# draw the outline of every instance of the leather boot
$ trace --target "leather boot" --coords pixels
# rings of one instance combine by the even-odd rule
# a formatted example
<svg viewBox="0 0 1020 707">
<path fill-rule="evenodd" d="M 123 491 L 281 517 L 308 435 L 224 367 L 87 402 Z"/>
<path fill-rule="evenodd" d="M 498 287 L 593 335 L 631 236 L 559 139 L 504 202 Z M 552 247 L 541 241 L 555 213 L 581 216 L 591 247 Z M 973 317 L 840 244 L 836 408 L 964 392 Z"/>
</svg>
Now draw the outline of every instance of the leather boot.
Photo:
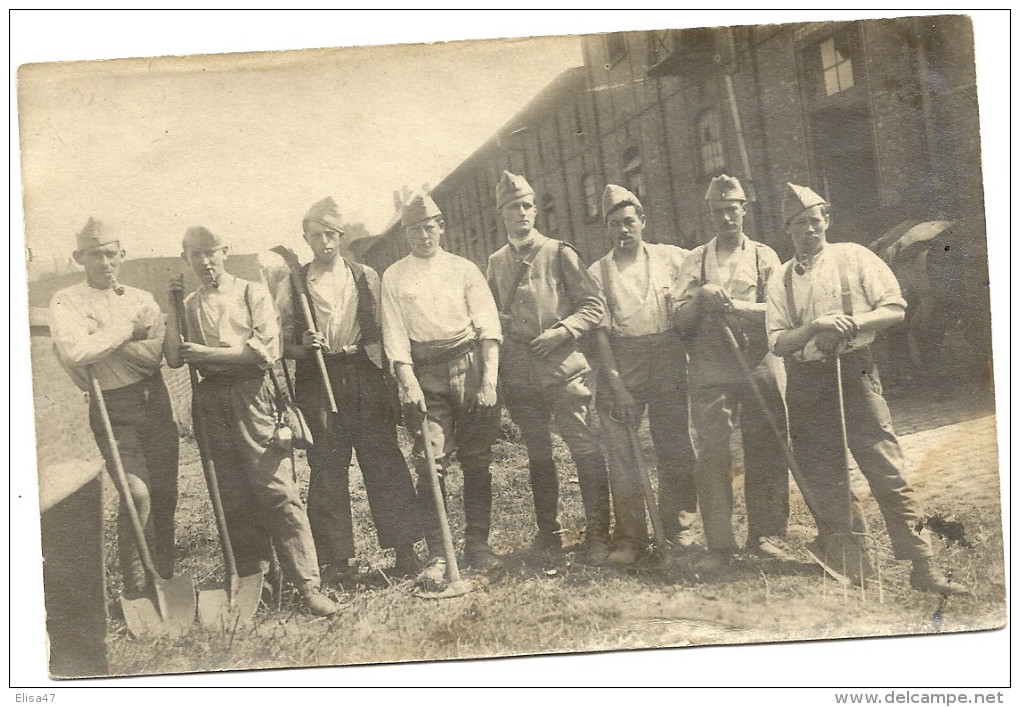
<svg viewBox="0 0 1020 707">
<path fill-rule="evenodd" d="M 587 541 L 597 541 L 608 544 L 610 523 L 610 493 L 607 467 L 600 452 L 575 459 L 586 522 L 585 536 Z"/>
<path fill-rule="evenodd" d="M 466 539 L 483 544 L 487 544 L 490 532 L 492 500 L 491 475 L 488 465 L 465 464 L 461 462 L 463 477 L 463 491 L 465 520 L 466 524 L 465 535 Z"/>
<path fill-rule="evenodd" d="M 561 528 L 557 519 L 559 490 L 556 466 L 552 459 L 542 459 L 540 460 L 529 460 L 529 470 L 538 530 L 537 543 L 541 542 L 544 547 L 557 547 L 561 544 L 559 532 Z"/>
</svg>

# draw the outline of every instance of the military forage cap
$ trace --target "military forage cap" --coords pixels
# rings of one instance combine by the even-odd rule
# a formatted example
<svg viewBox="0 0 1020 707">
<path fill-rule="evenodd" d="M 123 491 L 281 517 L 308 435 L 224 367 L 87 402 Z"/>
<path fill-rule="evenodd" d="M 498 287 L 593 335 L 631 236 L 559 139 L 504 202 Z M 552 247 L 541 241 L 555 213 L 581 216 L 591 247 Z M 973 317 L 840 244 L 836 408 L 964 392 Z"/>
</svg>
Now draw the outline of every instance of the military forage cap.
<svg viewBox="0 0 1020 707">
<path fill-rule="evenodd" d="M 404 229 L 427 220 L 441 216 L 441 211 L 431 197 L 426 194 L 416 194 L 408 203 L 403 206 L 401 217 L 401 224 Z"/>
<path fill-rule="evenodd" d="M 712 179 L 705 196 L 706 201 L 738 200 L 743 201 L 747 201 L 746 196 L 738 179 L 724 174 L 722 174 Z"/>
<path fill-rule="evenodd" d="M 497 185 L 496 190 L 497 209 L 501 209 L 505 205 L 520 198 L 528 196 L 534 197 L 535 193 L 533 189 L 523 176 L 504 171 Z"/>
<path fill-rule="evenodd" d="M 190 249 L 201 250 L 211 250 L 228 245 L 219 236 L 214 234 L 204 227 L 200 226 L 196 226 L 188 229 L 183 237 L 182 248 L 186 254 Z"/>
<path fill-rule="evenodd" d="M 802 212 L 815 206 L 828 204 L 825 200 L 810 188 L 793 184 L 788 182 L 781 207 L 784 224 Z"/>
<path fill-rule="evenodd" d="M 82 229 L 76 236 L 76 251 L 83 251 L 113 242 L 117 242 L 119 239 L 116 234 L 112 233 L 106 224 L 91 217 Z"/>
<path fill-rule="evenodd" d="M 343 233 L 342 216 L 335 201 L 332 197 L 327 197 L 313 204 L 304 217 L 302 224 L 305 232 L 316 232 L 321 229 L 309 228 L 316 225 Z"/>
<path fill-rule="evenodd" d="M 608 184 L 606 187 L 602 196 L 602 203 L 603 219 L 607 220 L 610 214 L 618 208 L 625 205 L 632 205 L 642 210 L 642 206 L 637 196 L 625 188 L 614 184 Z"/>
</svg>

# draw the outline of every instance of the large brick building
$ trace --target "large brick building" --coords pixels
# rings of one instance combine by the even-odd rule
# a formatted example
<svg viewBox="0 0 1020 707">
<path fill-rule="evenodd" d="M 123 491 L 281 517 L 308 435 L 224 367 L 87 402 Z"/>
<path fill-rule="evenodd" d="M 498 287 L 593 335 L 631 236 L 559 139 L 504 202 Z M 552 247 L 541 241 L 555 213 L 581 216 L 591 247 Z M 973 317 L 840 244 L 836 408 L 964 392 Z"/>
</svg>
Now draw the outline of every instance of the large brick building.
<svg viewBox="0 0 1020 707">
<path fill-rule="evenodd" d="M 445 246 L 485 267 L 486 257 L 505 241 L 495 210 L 495 185 L 502 168 L 524 174 L 536 189 L 540 231 L 573 243 L 589 263 L 610 249 L 599 215 L 599 198 L 606 182 L 623 184 L 639 194 L 647 208 L 649 239 L 691 247 L 711 237 L 703 197 L 709 178 L 723 172 L 740 177 L 750 198 L 748 233 L 789 257 L 790 247 L 781 227 L 779 206 L 785 181 L 810 185 L 833 203 L 832 239 L 868 243 L 905 219 L 964 218 L 977 224 L 972 232 L 983 236 L 978 119 L 971 24 L 964 16 L 943 16 L 621 33 L 583 36 L 584 66 L 565 71 L 431 192 L 448 222 Z M 380 270 L 407 252 L 396 223 L 365 252 L 364 259 Z"/>
</svg>

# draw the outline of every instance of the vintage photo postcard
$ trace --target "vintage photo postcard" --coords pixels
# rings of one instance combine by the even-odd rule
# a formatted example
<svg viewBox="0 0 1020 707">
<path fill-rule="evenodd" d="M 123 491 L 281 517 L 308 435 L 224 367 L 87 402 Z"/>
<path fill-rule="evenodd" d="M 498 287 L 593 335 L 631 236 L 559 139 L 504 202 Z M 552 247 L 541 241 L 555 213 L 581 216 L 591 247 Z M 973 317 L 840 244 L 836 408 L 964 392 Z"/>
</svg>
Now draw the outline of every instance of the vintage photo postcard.
<svg viewBox="0 0 1020 707">
<path fill-rule="evenodd" d="M 165 51 L 19 55 L 12 111 L 12 313 L 11 636 L 33 648 L 19 651 L 25 685 L 96 685 L 225 686 L 449 683 L 742 685 L 951 684 L 996 680 L 1007 630 L 1008 474 L 998 463 L 1008 433 L 1007 349 L 992 349 L 1008 328 L 1003 254 L 1005 161 L 985 130 L 995 113 L 997 13 L 538 13 L 529 28 L 504 13 L 410 13 L 422 34 L 384 30 L 398 13 L 79 13 L 24 16 L 26 31 L 65 18 L 85 35 L 248 21 L 285 44 L 165 44 Z"/>
</svg>

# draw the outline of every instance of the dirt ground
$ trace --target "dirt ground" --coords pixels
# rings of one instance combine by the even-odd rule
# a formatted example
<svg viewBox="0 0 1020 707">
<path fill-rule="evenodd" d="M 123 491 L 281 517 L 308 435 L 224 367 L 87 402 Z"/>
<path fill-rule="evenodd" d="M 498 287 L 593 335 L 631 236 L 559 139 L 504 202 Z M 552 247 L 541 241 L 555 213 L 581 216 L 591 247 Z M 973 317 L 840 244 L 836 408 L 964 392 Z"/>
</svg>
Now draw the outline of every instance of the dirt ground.
<svg viewBox="0 0 1020 707">
<path fill-rule="evenodd" d="M 464 597 L 440 602 L 413 598 L 411 579 L 391 577 L 392 555 L 376 545 L 359 471 L 352 469 L 358 574 L 355 584 L 328 589 L 344 608 L 334 619 L 315 619 L 300 613 L 291 595 L 278 607 L 260 609 L 253 628 L 228 632 L 204 631 L 198 626 L 177 641 L 133 639 L 116 616 L 111 623 L 111 667 L 116 674 L 140 674 L 412 661 L 661 647 L 773 642 L 905 634 L 929 634 L 999 628 L 1006 620 L 995 423 L 989 395 L 891 396 L 894 417 L 905 427 L 901 439 L 909 461 L 908 476 L 926 513 L 938 563 L 973 594 L 949 599 L 913 591 L 908 586 L 909 563 L 894 562 L 879 511 L 858 472 L 854 483 L 874 536 L 880 574 L 863 589 L 842 587 L 809 562 L 802 545 L 814 536 L 813 522 L 794 486 L 788 547 L 796 562 L 763 561 L 747 554 L 719 572 L 698 572 L 692 564 L 699 552 L 672 553 L 667 563 L 629 570 L 587 565 L 577 547 L 583 522 L 578 486 L 563 445 L 556 447 L 562 492 L 560 508 L 567 548 L 561 555 L 534 555 L 525 550 L 535 530 L 525 455 L 510 426 L 495 450 L 492 548 L 504 557 L 505 572 L 490 576 L 468 575 L 475 589 Z M 222 580 L 218 548 L 195 446 L 183 439 L 178 533 L 179 569 L 191 571 L 201 589 Z M 449 478 L 451 520 L 456 544 L 462 541 L 463 520 L 458 471 Z M 108 532 L 109 598 L 113 607 L 119 592 L 112 522 Z M 741 475 L 735 479 L 737 535 L 743 537 L 745 526 Z M 299 456 L 296 469 L 302 484 L 307 485 L 307 464 Z M 646 464 L 654 469 L 654 453 L 644 430 Z M 112 494 L 106 501 L 111 519 L 116 506 Z"/>
</svg>

